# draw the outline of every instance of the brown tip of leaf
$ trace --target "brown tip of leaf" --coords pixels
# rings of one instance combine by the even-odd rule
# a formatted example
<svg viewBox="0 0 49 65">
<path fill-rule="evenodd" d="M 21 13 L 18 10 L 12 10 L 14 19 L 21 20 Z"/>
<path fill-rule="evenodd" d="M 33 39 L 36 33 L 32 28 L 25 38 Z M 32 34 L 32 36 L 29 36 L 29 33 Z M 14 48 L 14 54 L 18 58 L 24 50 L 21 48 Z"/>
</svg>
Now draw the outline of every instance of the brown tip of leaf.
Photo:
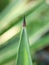
<svg viewBox="0 0 49 65">
<path fill-rule="evenodd" d="M 25 16 L 24 16 L 23 27 L 27 26 L 26 25 L 26 23 Z"/>
</svg>

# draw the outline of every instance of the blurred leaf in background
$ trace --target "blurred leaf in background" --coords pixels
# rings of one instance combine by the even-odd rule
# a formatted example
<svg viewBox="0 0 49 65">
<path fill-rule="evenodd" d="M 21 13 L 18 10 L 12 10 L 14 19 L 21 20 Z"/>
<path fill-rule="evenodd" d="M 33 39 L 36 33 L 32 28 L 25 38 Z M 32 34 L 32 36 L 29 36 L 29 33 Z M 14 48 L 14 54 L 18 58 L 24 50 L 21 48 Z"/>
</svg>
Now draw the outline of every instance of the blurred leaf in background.
<svg viewBox="0 0 49 65">
<path fill-rule="evenodd" d="M 2 12 L 6 6 L 10 3 L 10 0 L 0 0 L 0 12 Z"/>
</svg>

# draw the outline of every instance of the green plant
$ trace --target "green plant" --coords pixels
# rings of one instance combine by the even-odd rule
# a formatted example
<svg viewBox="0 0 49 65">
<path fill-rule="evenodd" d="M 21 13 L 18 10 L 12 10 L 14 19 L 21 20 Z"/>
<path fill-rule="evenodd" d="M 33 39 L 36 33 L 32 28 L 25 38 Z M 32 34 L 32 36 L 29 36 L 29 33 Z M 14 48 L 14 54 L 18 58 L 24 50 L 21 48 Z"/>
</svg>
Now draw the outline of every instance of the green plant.
<svg viewBox="0 0 49 65">
<path fill-rule="evenodd" d="M 22 21 L 23 21 L 23 15 L 26 15 L 26 20 L 28 21 L 26 23 L 27 23 L 26 29 L 27 28 L 28 37 L 29 37 L 30 49 L 31 49 L 31 56 L 33 54 L 34 57 L 34 54 L 37 50 L 39 50 L 40 48 L 42 48 L 47 45 L 49 41 L 49 35 L 46 35 L 45 37 L 41 38 L 45 32 L 46 33 L 46 31 L 48 31 L 49 28 L 49 5 L 48 5 L 44 1 L 41 2 L 39 4 L 33 7 L 32 7 L 33 5 L 31 6 L 31 4 L 30 3 L 28 3 L 27 4 L 25 3 L 25 6 L 26 8 L 24 8 L 24 11 L 23 8 L 22 9 L 20 8 L 20 4 L 18 8 L 18 10 L 20 8 L 20 11 L 22 11 L 21 13 L 19 11 L 18 14 L 14 17 L 14 16 L 11 16 L 11 14 L 10 14 L 11 12 L 13 13 L 13 12 L 15 12 L 15 11 L 12 10 L 13 7 L 15 7 L 16 3 L 14 2 L 14 5 L 11 5 L 11 7 L 10 6 L 6 8 L 5 8 L 5 10 L 1 13 L 1 23 L 0 23 L 0 39 L 2 40 L 0 41 L 0 65 L 3 65 L 4 63 L 7 63 L 12 60 L 14 61 L 17 62 L 17 60 L 15 61 L 16 58 L 17 58 L 18 48 L 19 48 L 19 39 L 20 37 L 19 37 L 20 36 L 20 31 L 22 26 Z M 9 35 L 10 35 L 10 33 L 13 33 L 13 34 L 11 34 L 11 37 Z M 28 6 L 30 6 L 28 10 Z M 18 28 L 19 32 L 17 31 Z M 14 30 L 14 33 L 13 32 L 12 30 Z M 9 37 L 6 37 L 6 36 L 9 36 Z M 12 9 L 10 10 L 10 8 Z M 20 16 L 19 14 L 21 14 Z M 10 16 L 11 16 L 11 19 Z M 12 18 L 13 17 L 13 19 Z M 6 35 L 4 36 L 4 35 Z M 39 37 L 37 38 L 37 37 Z M 23 39 L 23 40 L 25 40 Z M 30 5 L 29 5 L 30 4 Z M 18 5 L 17 5 L 18 6 Z M 23 10 L 23 11 L 22 10 Z M 10 12 L 11 11 L 11 12 Z M 17 12 L 17 11 L 16 12 Z M 17 16 L 18 15 L 18 16 Z M 8 18 L 9 18 L 9 19 Z M 17 31 L 17 32 L 16 31 Z M 9 34 L 9 35 L 8 35 Z M 14 34 L 14 35 L 13 35 Z M 12 36 L 13 35 L 13 36 Z M 5 38 L 6 37 L 6 38 Z M 47 44 L 46 44 L 47 43 Z M 11 65 L 12 65 L 12 64 Z"/>
<path fill-rule="evenodd" d="M 15 65 L 32 65 L 31 55 L 30 52 L 29 46 L 28 42 L 29 44 L 28 40 L 29 41 L 27 36 L 26 27 L 26 22 L 24 18 L 23 28 L 21 34 L 19 45 L 18 55 L 17 60 L 17 64 Z"/>
</svg>

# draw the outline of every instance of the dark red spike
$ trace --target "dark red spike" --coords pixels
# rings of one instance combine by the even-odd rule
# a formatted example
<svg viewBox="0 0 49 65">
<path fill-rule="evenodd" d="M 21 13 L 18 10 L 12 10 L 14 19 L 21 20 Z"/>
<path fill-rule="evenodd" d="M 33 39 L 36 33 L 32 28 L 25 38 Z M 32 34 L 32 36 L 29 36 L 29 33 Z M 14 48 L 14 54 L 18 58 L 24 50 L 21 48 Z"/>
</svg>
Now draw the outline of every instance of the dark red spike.
<svg viewBox="0 0 49 65">
<path fill-rule="evenodd" d="M 26 25 L 26 23 L 25 16 L 24 16 L 23 27 L 27 26 Z"/>
</svg>

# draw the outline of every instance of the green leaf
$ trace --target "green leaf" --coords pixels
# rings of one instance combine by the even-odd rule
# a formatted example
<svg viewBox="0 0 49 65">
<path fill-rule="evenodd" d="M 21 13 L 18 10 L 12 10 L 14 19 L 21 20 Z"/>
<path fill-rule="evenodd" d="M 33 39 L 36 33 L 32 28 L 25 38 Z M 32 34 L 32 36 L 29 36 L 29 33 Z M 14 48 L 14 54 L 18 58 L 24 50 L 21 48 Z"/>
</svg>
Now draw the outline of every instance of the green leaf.
<svg viewBox="0 0 49 65">
<path fill-rule="evenodd" d="M 32 65 L 32 62 L 30 53 L 28 41 L 27 34 L 25 26 L 22 30 L 21 37 L 20 38 L 20 42 L 18 54 L 17 65 Z"/>
</svg>

